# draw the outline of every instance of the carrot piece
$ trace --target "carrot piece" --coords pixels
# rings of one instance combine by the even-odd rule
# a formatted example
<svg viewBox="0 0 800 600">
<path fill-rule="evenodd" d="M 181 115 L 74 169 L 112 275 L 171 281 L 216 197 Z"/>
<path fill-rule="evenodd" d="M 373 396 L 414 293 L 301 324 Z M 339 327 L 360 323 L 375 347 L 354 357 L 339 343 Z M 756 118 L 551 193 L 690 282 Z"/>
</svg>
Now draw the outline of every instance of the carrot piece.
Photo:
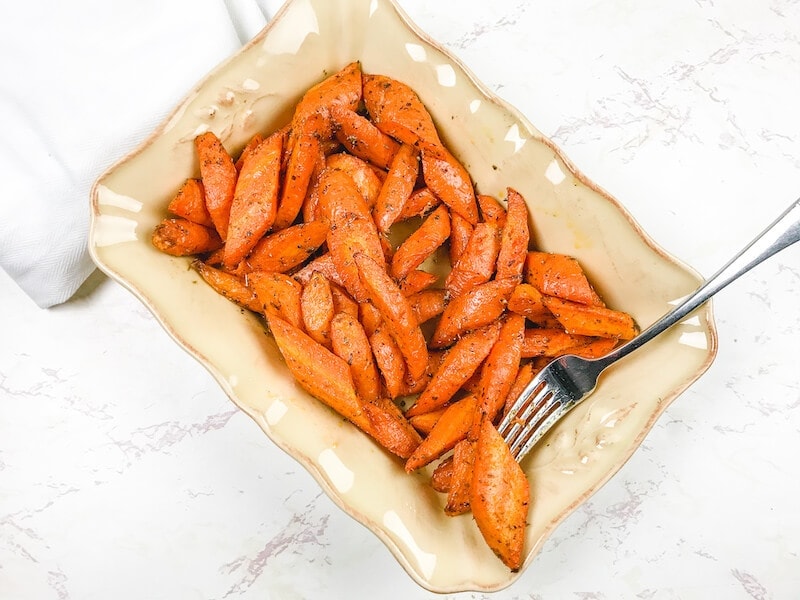
<svg viewBox="0 0 800 600">
<path fill-rule="evenodd" d="M 344 283 L 336 268 L 332 257 L 328 251 L 313 259 L 293 274 L 294 279 L 303 285 L 307 283 L 314 272 L 321 272 L 330 282 L 343 287 Z"/>
<path fill-rule="evenodd" d="M 160 251 L 173 256 L 186 256 L 215 250 L 221 247 L 223 243 L 216 231 L 212 228 L 206 227 L 180 217 L 164 218 L 154 229 L 151 239 L 152 245 Z"/>
<path fill-rule="evenodd" d="M 332 105 L 340 105 L 355 111 L 360 101 L 362 93 L 362 76 L 360 64 L 356 62 L 351 62 L 339 71 L 327 77 L 310 88 L 303 96 L 295 108 L 291 123 L 292 139 L 296 136 L 295 132 L 300 130 L 302 122 L 312 114 L 321 111 L 328 111 Z"/>
<path fill-rule="evenodd" d="M 425 373 L 420 377 L 415 379 L 410 377 L 407 372 L 404 383 L 404 387 L 400 396 L 409 396 L 419 394 L 423 392 L 440 366 L 444 356 L 444 351 L 429 351 L 428 367 Z"/>
<path fill-rule="evenodd" d="M 199 159 L 200 175 L 204 188 L 207 208 L 216 229 L 222 239 L 226 239 L 231 206 L 233 200 L 237 177 L 237 171 L 232 159 L 217 136 L 213 132 L 209 131 L 197 136 L 194 141 L 195 148 Z"/>
<path fill-rule="evenodd" d="M 280 273 L 252 272 L 247 275 L 246 283 L 255 293 L 265 316 L 269 317 L 271 314 L 275 314 L 296 328 L 302 329 L 301 286 L 298 282 L 290 277 Z"/>
<path fill-rule="evenodd" d="M 481 415 L 492 422 L 503 407 L 509 391 L 513 384 L 518 372 L 521 359 L 525 328 L 525 316 L 509 314 L 502 325 L 498 339 L 485 361 L 482 368 L 478 396 L 478 409 Z M 476 427 L 480 421 L 476 420 Z"/>
<path fill-rule="evenodd" d="M 542 299 L 548 308 L 564 327 L 568 333 L 579 335 L 605 337 L 627 340 L 637 335 L 637 327 L 632 317 L 627 313 L 600 306 L 583 304 L 545 295 Z"/>
<path fill-rule="evenodd" d="M 370 209 L 375 205 L 382 188 L 383 182 L 376 173 L 375 169 L 362 159 L 344 152 L 329 155 L 326 159 L 326 167 L 329 169 L 337 169 L 342 171 L 350 177 L 361 195 Z"/>
<path fill-rule="evenodd" d="M 458 261 L 448 274 L 445 280 L 445 288 L 451 297 L 458 296 L 483 283 L 489 281 L 494 273 L 500 248 L 500 229 L 494 224 L 481 222 L 475 226 L 468 242 Z"/>
<path fill-rule="evenodd" d="M 371 401 L 364 403 L 364 409 L 371 423 L 373 438 L 386 449 L 400 457 L 406 459 L 414 452 L 422 440 L 419 434 L 408 421 L 396 405 L 389 399 L 385 397 L 379 397 Z"/>
<path fill-rule="evenodd" d="M 337 313 L 330 323 L 330 337 L 334 353 L 347 362 L 350 368 L 356 390 L 360 398 L 366 402 L 376 400 L 381 395 L 381 387 L 380 376 L 372 352 L 368 337 L 358 319 L 347 313 Z"/>
<path fill-rule="evenodd" d="M 370 222 L 377 233 L 377 228 L 372 219 L 372 211 L 353 180 L 347 173 L 340 169 L 332 169 L 326 167 L 320 176 L 318 218 L 332 222 L 339 213 L 352 213 L 370 221 Z"/>
<path fill-rule="evenodd" d="M 507 214 L 506 209 L 497 199 L 492 196 L 484 194 L 480 194 L 476 197 L 483 221 L 492 223 L 502 228 L 506 222 Z"/>
<path fill-rule="evenodd" d="M 334 105 L 330 107 L 331 118 L 335 126 L 335 137 L 346 148 L 349 153 L 378 166 L 384 169 L 388 169 L 394 156 L 401 145 L 383 132 L 368 119 L 344 106 Z"/>
<path fill-rule="evenodd" d="M 453 456 L 451 455 L 442 460 L 435 468 L 431 475 L 431 485 L 434 490 L 441 493 L 448 493 L 453 478 L 454 464 Z"/>
<path fill-rule="evenodd" d="M 449 256 L 451 265 L 456 265 L 466 246 L 472 234 L 473 226 L 465 219 L 458 214 L 454 212 L 450 214 L 451 220 L 451 231 L 449 241 Z"/>
<path fill-rule="evenodd" d="M 545 305 L 541 294 L 536 287 L 527 283 L 522 283 L 517 285 L 509 298 L 507 307 L 509 311 L 522 315 L 533 321 L 536 321 L 552 315 Z"/>
<path fill-rule="evenodd" d="M 502 230 L 499 254 L 497 260 L 497 270 L 496 275 L 497 279 L 514 278 L 521 281 L 526 260 L 530 236 L 528 224 L 528 209 L 524 199 L 517 191 L 509 187 L 507 191 L 507 218 Z"/>
<path fill-rule="evenodd" d="M 397 279 L 401 279 L 418 267 L 440 246 L 446 241 L 450 234 L 450 222 L 449 213 L 446 207 L 442 205 L 436 208 L 411 235 L 402 242 L 395 252 L 391 265 L 391 275 Z"/>
<path fill-rule="evenodd" d="M 193 268 L 198 272 L 205 282 L 209 284 L 216 292 L 235 303 L 254 312 L 261 313 L 262 307 L 252 289 L 246 286 L 244 282 L 237 276 L 215 268 L 199 260 L 195 260 L 192 264 Z"/>
<path fill-rule="evenodd" d="M 243 165 L 236 184 L 234 198 L 231 205 L 229 222 L 223 262 L 227 268 L 233 268 L 249 253 L 263 235 L 272 228 L 276 215 L 280 174 L 280 158 L 283 141 L 282 136 L 276 134 L 269 137 L 250 153 Z"/>
<path fill-rule="evenodd" d="M 369 337 L 370 344 L 377 365 L 383 379 L 386 390 L 391 398 L 396 398 L 403 394 L 404 386 L 404 380 L 406 373 L 406 366 L 403 354 L 386 326 L 380 324 Z"/>
<path fill-rule="evenodd" d="M 328 247 L 337 271 L 346 290 L 357 302 L 364 302 L 368 297 L 368 293 L 363 282 L 361 281 L 355 259 L 356 254 L 363 254 L 373 260 L 383 272 L 385 261 L 382 247 L 372 220 L 352 213 L 337 212 L 327 238 Z"/>
<path fill-rule="evenodd" d="M 303 288 L 300 297 L 301 315 L 304 328 L 310 337 L 319 343 L 329 348 L 331 347 L 331 323 L 335 314 L 332 294 L 330 285 L 327 279 L 321 273 L 315 273 Z"/>
<path fill-rule="evenodd" d="M 619 342 L 618 338 L 601 337 L 597 337 L 583 345 L 569 350 L 568 353 L 587 358 L 597 358 L 603 356 L 616 347 Z"/>
<path fill-rule="evenodd" d="M 402 353 L 405 359 L 409 374 L 413 378 L 419 378 L 424 374 L 428 363 L 428 352 L 426 343 L 410 305 L 396 284 L 378 262 L 366 254 L 356 253 L 354 257 L 361 280 L 373 305 L 378 309 Z"/>
<path fill-rule="evenodd" d="M 446 404 L 460 390 L 463 385 L 475 372 L 483 361 L 487 357 L 498 338 L 500 329 L 500 324 L 496 322 L 464 335 L 446 354 L 442 363 L 425 389 L 410 408 L 406 411 L 406 415 L 410 417 L 429 412 Z"/>
<path fill-rule="evenodd" d="M 372 433 L 371 421 L 364 412 L 362 403 L 357 394 L 347 363 L 294 326 L 274 313 L 268 313 L 267 318 L 270 329 L 289 370 L 302 388 L 366 432 Z"/>
<path fill-rule="evenodd" d="M 319 153 L 321 139 L 326 136 L 327 119 L 322 113 L 313 113 L 303 120 L 292 147 L 285 175 L 280 200 L 274 220 L 275 229 L 280 230 L 292 224 L 299 213 L 304 202 Z"/>
<path fill-rule="evenodd" d="M 522 564 L 526 523 L 530 498 L 529 484 L 523 471 L 512 455 L 506 443 L 489 420 L 483 420 L 476 445 L 470 494 L 470 505 L 477 525 L 488 545 L 506 566 L 517 572 Z"/>
<path fill-rule="evenodd" d="M 451 449 L 466 436 L 473 423 L 478 402 L 474 395 L 468 395 L 448 407 L 433 427 L 429 434 L 408 458 L 405 465 L 406 472 L 411 472 L 423 467 L 438 458 Z"/>
<path fill-rule="evenodd" d="M 255 133 L 250 139 L 242 150 L 239 156 L 235 162 L 236 171 L 241 171 L 242 166 L 247 158 L 264 139 L 260 133 Z"/>
<path fill-rule="evenodd" d="M 384 75 L 365 75 L 363 77 L 363 100 L 371 119 L 380 130 L 403 143 L 420 147 L 439 149 L 442 145 L 432 119 L 419 97 L 408 85 Z"/>
<path fill-rule="evenodd" d="M 421 433 L 426 435 L 429 434 L 438 420 L 447 409 L 447 407 L 442 407 L 442 408 L 422 414 L 410 417 L 409 422 Z"/>
<path fill-rule="evenodd" d="M 400 214 L 407 200 L 413 191 L 419 172 L 419 154 L 415 147 L 404 143 L 395 155 L 390 166 L 387 176 L 381 188 L 375 205 L 374 218 L 379 231 L 387 233 Z"/>
<path fill-rule="evenodd" d="M 399 287 L 404 296 L 408 297 L 427 289 L 434 285 L 438 280 L 438 276 L 425 270 L 414 269 L 408 273 L 401 279 L 397 281 Z"/>
<path fill-rule="evenodd" d="M 571 353 L 573 349 L 581 347 L 593 339 L 587 336 L 570 334 L 562 329 L 544 328 L 533 328 L 525 330 L 522 352 L 522 356 L 527 358 L 539 356 L 556 357 L 567 353 Z"/>
<path fill-rule="evenodd" d="M 532 362 L 524 362 L 518 368 L 516 376 L 507 394 L 503 408 L 503 415 L 507 414 L 511 407 L 516 401 L 540 369 L 535 367 Z"/>
<path fill-rule="evenodd" d="M 446 304 L 446 294 L 445 290 L 437 289 L 427 289 L 419 292 L 408 297 L 408 301 L 418 323 L 423 323 L 442 313 Z"/>
<path fill-rule="evenodd" d="M 462 164 L 451 154 L 443 148 L 437 153 L 423 150 L 421 155 L 423 176 L 426 184 L 436 196 L 440 198 L 452 211 L 460 215 L 474 226 L 478 221 L 478 209 L 473 185 L 468 173 Z"/>
<path fill-rule="evenodd" d="M 203 185 L 200 179 L 188 178 L 181 186 L 175 196 L 168 205 L 168 211 L 177 216 L 207 227 L 213 227 L 213 223 L 207 209 Z"/>
<path fill-rule="evenodd" d="M 319 217 L 318 213 L 320 181 L 322 173 L 326 167 L 326 156 L 322 148 L 320 147 L 315 158 L 314 166 L 311 175 L 306 194 L 302 204 L 301 213 L 303 222 L 309 222 L 317 220 Z"/>
<path fill-rule="evenodd" d="M 507 297 L 511 294 L 515 286 L 514 280 L 493 280 L 477 286 L 466 293 L 450 300 L 443 312 L 438 322 L 430 342 L 431 348 L 439 348 L 447 346 L 453 343 L 457 337 L 467 331 L 481 327 L 493 322 L 501 316 L 505 309 Z"/>
<path fill-rule="evenodd" d="M 605 306 L 589 282 L 581 266 L 575 258 L 562 254 L 531 251 L 527 256 L 525 267 L 525 280 L 534 286 L 543 294 L 589 305 Z"/>
<path fill-rule="evenodd" d="M 470 508 L 471 491 L 473 476 L 473 465 L 475 460 L 476 442 L 467 438 L 456 444 L 453 453 L 453 463 L 452 472 L 446 505 L 444 511 L 449 516 L 454 516 L 468 512 Z"/>
<path fill-rule="evenodd" d="M 347 314 L 358 320 L 359 318 L 359 304 L 354 300 L 338 285 L 332 282 L 329 282 L 335 311 L 336 314 L 343 313 Z"/>
<path fill-rule="evenodd" d="M 421 217 L 426 215 L 440 204 L 441 200 L 426 187 L 413 191 L 403 206 L 395 221 L 400 222 L 416 217 Z"/>
<path fill-rule="evenodd" d="M 328 224 L 320 221 L 314 221 L 306 223 L 300 223 L 276 232 L 264 237 L 258 242 L 245 260 L 243 265 L 247 270 L 285 273 L 306 261 L 326 240 L 329 230 Z"/>
<path fill-rule="evenodd" d="M 368 336 L 371 336 L 380 326 L 383 321 L 383 318 L 380 312 L 374 305 L 367 301 L 358 304 L 359 312 L 359 319 L 365 329 Z"/>
</svg>

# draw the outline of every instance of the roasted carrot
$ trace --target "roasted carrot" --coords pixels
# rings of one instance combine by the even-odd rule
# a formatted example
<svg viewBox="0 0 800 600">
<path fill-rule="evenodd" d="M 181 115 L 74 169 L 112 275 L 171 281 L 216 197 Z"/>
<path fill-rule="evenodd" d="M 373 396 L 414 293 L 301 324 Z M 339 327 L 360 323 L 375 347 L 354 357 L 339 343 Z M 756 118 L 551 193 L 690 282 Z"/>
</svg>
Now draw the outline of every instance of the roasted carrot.
<svg viewBox="0 0 800 600">
<path fill-rule="evenodd" d="M 319 221 L 314 221 L 306 223 L 300 223 L 263 237 L 255 246 L 249 255 L 245 259 L 243 267 L 247 270 L 285 273 L 305 262 L 326 240 L 329 230 L 327 223 Z"/>
<path fill-rule="evenodd" d="M 465 219 L 456 213 L 451 213 L 451 230 L 449 240 L 449 256 L 451 265 L 456 265 L 466 246 L 472 234 L 473 226 Z"/>
<path fill-rule="evenodd" d="M 442 148 L 439 153 L 423 150 L 421 155 L 423 176 L 426 184 L 436 196 L 440 198 L 453 212 L 460 215 L 474 226 L 478 221 L 478 209 L 473 185 L 468 173 L 461 163 L 446 150 Z"/>
<path fill-rule="evenodd" d="M 476 197 L 483 221 L 495 224 L 502 229 L 506 221 L 507 214 L 506 209 L 497 199 L 492 196 L 484 194 L 480 194 Z"/>
<path fill-rule="evenodd" d="M 509 298 L 507 307 L 509 311 L 522 315 L 533 321 L 537 321 L 548 316 L 552 317 L 552 313 L 548 310 L 543 301 L 541 292 L 531 284 L 525 283 L 517 285 Z"/>
<path fill-rule="evenodd" d="M 357 302 L 351 298 L 343 288 L 335 283 L 329 281 L 335 312 L 336 314 L 345 313 L 356 319 L 359 319 L 359 306 Z"/>
<path fill-rule="evenodd" d="M 482 422 L 476 445 L 470 495 L 470 506 L 477 525 L 488 545 L 507 567 L 514 571 L 518 571 L 522 564 L 526 524 L 530 499 L 529 485 L 525 474 L 511 453 L 506 443 L 491 422 L 487 419 Z"/>
<path fill-rule="evenodd" d="M 520 364 L 513 383 L 507 393 L 503 408 L 503 415 L 507 414 L 511 407 L 516 401 L 540 369 L 536 368 L 532 362 L 527 361 Z"/>
<path fill-rule="evenodd" d="M 349 364 L 357 393 L 362 400 L 366 402 L 376 400 L 381 394 L 381 386 L 380 377 L 368 338 L 358 319 L 347 313 L 337 313 L 330 323 L 330 335 L 333 352 Z"/>
<path fill-rule="evenodd" d="M 497 270 L 496 275 L 497 279 L 514 278 L 521 282 L 526 259 L 530 237 L 528 222 L 528 209 L 524 199 L 515 189 L 507 188 L 507 217 L 502 230 L 499 255 L 497 261 Z"/>
<path fill-rule="evenodd" d="M 331 117 L 335 127 L 335 135 L 337 139 L 351 154 L 378 166 L 384 169 L 388 169 L 394 156 L 400 147 L 399 143 L 376 127 L 370 120 L 344 106 L 334 105 L 330 107 Z"/>
<path fill-rule="evenodd" d="M 567 353 L 588 343 L 594 339 L 587 336 L 570 334 L 562 329 L 548 328 L 530 328 L 525 331 L 522 350 L 522 356 L 527 358 L 539 356 L 556 357 Z"/>
<path fill-rule="evenodd" d="M 404 205 L 413 191 L 419 171 L 419 165 L 418 150 L 413 146 L 404 143 L 395 155 L 390 166 L 387 176 L 381 188 L 375 205 L 374 216 L 379 231 L 387 233 L 402 211 Z"/>
<path fill-rule="evenodd" d="M 369 337 L 370 345 L 378 368 L 383 378 L 384 386 L 390 398 L 396 398 L 402 395 L 405 387 L 404 382 L 406 374 L 406 366 L 404 357 L 399 347 L 385 325 L 379 325 Z"/>
<path fill-rule="evenodd" d="M 481 375 L 478 394 L 478 412 L 484 418 L 493 421 L 504 405 L 507 396 L 516 378 L 522 356 L 522 351 L 525 329 L 525 318 L 520 315 L 511 314 L 506 316 L 501 328 L 497 342 L 487 357 L 481 369 Z"/>
<path fill-rule="evenodd" d="M 589 305 L 544 295 L 543 302 L 564 327 L 568 333 L 579 335 L 607 337 L 625 340 L 632 339 L 637 333 L 637 327 L 632 317 L 627 313 L 595 305 Z"/>
<path fill-rule="evenodd" d="M 391 265 L 391 275 L 397 279 L 401 279 L 418 267 L 440 246 L 446 241 L 450 234 L 450 222 L 449 213 L 446 207 L 442 205 L 436 208 L 411 235 L 402 242 L 395 252 Z"/>
<path fill-rule="evenodd" d="M 359 319 L 365 329 L 368 336 L 371 336 L 380 326 L 383 321 L 383 318 L 380 312 L 373 304 L 368 301 L 358 303 L 359 315 Z"/>
<path fill-rule="evenodd" d="M 188 178 L 181 186 L 175 196 L 168 205 L 168 211 L 177 216 L 207 227 L 213 227 L 213 222 L 207 209 L 203 184 L 199 179 Z"/>
<path fill-rule="evenodd" d="M 379 270 L 383 271 L 385 263 L 383 248 L 372 220 L 351 212 L 336 211 L 331 222 L 331 228 L 327 237 L 328 248 L 337 271 L 345 288 L 354 299 L 361 302 L 367 299 L 368 293 L 359 275 L 359 270 L 356 264 L 355 257 L 359 253 L 367 256 L 378 265 Z"/>
<path fill-rule="evenodd" d="M 410 472 L 423 467 L 453 448 L 458 442 L 465 438 L 475 418 L 478 401 L 474 395 L 468 395 L 449 406 L 437 421 L 429 433 L 408 458 L 405 465 L 405 471 Z"/>
<path fill-rule="evenodd" d="M 406 411 L 406 415 L 410 417 L 429 412 L 447 404 L 460 389 L 463 385 L 473 374 L 488 355 L 498 338 L 500 329 L 500 323 L 493 323 L 465 335 L 447 352 L 441 365 L 426 388 L 417 399 L 415 403 Z"/>
<path fill-rule="evenodd" d="M 605 306 L 589 282 L 581 266 L 575 258 L 562 254 L 534 251 L 530 251 L 527 256 L 525 267 L 525 280 L 534 286 L 543 294 L 589 305 Z"/>
<path fill-rule="evenodd" d="M 236 171 L 240 171 L 245 161 L 248 157 L 260 144 L 264 138 L 260 133 L 255 133 L 250 139 L 242 150 L 235 162 Z"/>
<path fill-rule="evenodd" d="M 326 159 L 326 167 L 329 169 L 337 169 L 342 171 L 350 177 L 361 195 L 370 209 L 375 206 L 382 187 L 383 183 L 377 174 L 375 169 L 363 160 L 347 153 L 342 152 L 329 155 Z"/>
<path fill-rule="evenodd" d="M 408 301 L 418 323 L 423 323 L 442 313 L 446 304 L 446 294 L 445 290 L 437 289 L 427 289 L 416 293 L 408 297 Z"/>
<path fill-rule="evenodd" d="M 425 435 L 429 434 L 435 424 L 442 415 L 447 410 L 447 406 L 442 408 L 419 415 L 410 417 L 409 421 L 420 433 Z"/>
<path fill-rule="evenodd" d="M 223 262 L 227 268 L 233 268 L 248 254 L 265 233 L 271 229 L 274 223 L 277 208 L 280 171 L 280 159 L 283 143 L 283 136 L 275 134 L 265 140 L 249 154 L 236 181 L 234 197 L 230 209 L 230 215 Z"/>
<path fill-rule="evenodd" d="M 244 282 L 237 276 L 215 268 L 199 260 L 192 261 L 192 266 L 209 285 L 218 293 L 235 303 L 254 312 L 262 312 L 262 307 L 252 289 L 246 286 Z"/>
<path fill-rule="evenodd" d="M 151 239 L 153 246 L 162 252 L 175 256 L 187 256 L 216 250 L 222 246 L 223 242 L 215 230 L 180 217 L 164 218 L 154 229 Z"/>
<path fill-rule="evenodd" d="M 396 219 L 396 222 L 404 221 L 416 217 L 422 217 L 426 215 L 441 203 L 440 199 L 433 194 L 428 187 L 423 187 L 412 192 Z"/>
<path fill-rule="evenodd" d="M 438 463 L 431 475 L 431 485 L 434 490 L 441 493 L 448 493 L 451 486 L 454 469 L 453 465 L 454 465 L 453 455 L 450 455 Z"/>
<path fill-rule="evenodd" d="M 310 337 L 324 346 L 331 348 L 331 325 L 335 312 L 331 288 L 327 279 L 320 273 L 315 273 L 303 288 L 300 297 L 301 315 L 304 328 Z"/>
<path fill-rule="evenodd" d="M 451 297 L 459 296 L 477 286 L 490 280 L 495 272 L 500 244 L 500 229 L 494 224 L 482 222 L 475 226 L 468 242 L 458 261 L 453 267 L 445 280 L 445 288 Z"/>
<path fill-rule="evenodd" d="M 338 105 L 354 110 L 358 107 L 362 93 L 362 76 L 360 64 L 356 62 L 351 62 L 339 71 L 326 77 L 307 91 L 295 108 L 291 123 L 292 131 L 292 142 L 301 128 L 302 122 L 312 114 L 319 112 L 327 112 L 331 106 Z"/>
<path fill-rule="evenodd" d="M 471 491 L 473 478 L 473 467 L 475 459 L 476 442 L 468 438 L 457 443 L 453 452 L 453 463 L 452 472 L 446 505 L 444 511 L 449 516 L 455 516 L 466 513 L 470 510 Z"/>
<path fill-rule="evenodd" d="M 301 286 L 297 281 L 286 275 L 278 273 L 253 272 L 246 275 L 246 283 L 255 293 L 265 316 L 269 317 L 271 314 L 275 314 L 298 329 L 302 329 L 302 314 L 300 298 L 302 290 Z"/>
<path fill-rule="evenodd" d="M 427 289 L 434 285 L 438 280 L 438 276 L 430 272 L 418 269 L 414 269 L 409 272 L 402 278 L 397 281 L 399 287 L 404 296 L 408 297 Z"/>
<path fill-rule="evenodd" d="M 313 273 L 318 272 L 322 273 L 331 282 L 343 287 L 344 283 L 334 263 L 333 258 L 329 252 L 327 252 L 318 256 L 307 263 L 293 274 L 294 279 L 303 285 L 307 283 Z"/>
<path fill-rule="evenodd" d="M 430 342 L 431 348 L 440 348 L 450 345 L 464 332 L 481 327 L 493 322 L 503 314 L 507 300 L 515 286 L 514 280 L 493 280 L 477 286 L 465 294 L 451 299 L 445 308 L 438 322 Z"/>
<path fill-rule="evenodd" d="M 396 405 L 389 399 L 385 397 L 379 397 L 369 402 L 365 402 L 363 406 L 372 426 L 372 434 L 376 441 L 389 451 L 404 459 L 408 458 L 420 444 L 421 438 L 419 434 L 408 421 Z"/>
<path fill-rule="evenodd" d="M 217 136 L 213 132 L 209 131 L 195 137 L 194 143 L 199 162 L 200 175 L 204 189 L 207 208 L 216 229 L 222 239 L 226 239 L 231 206 L 233 200 L 237 177 L 237 171 L 232 159 Z"/>
</svg>

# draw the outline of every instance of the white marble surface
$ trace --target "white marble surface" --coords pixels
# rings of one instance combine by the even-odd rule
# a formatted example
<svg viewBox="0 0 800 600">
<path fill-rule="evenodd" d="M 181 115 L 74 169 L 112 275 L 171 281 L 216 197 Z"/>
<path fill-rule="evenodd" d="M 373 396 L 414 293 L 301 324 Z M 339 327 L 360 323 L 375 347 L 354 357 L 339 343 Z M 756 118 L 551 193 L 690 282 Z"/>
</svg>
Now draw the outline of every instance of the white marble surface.
<svg viewBox="0 0 800 600">
<path fill-rule="evenodd" d="M 124 289 L 96 272 L 70 302 L 46 311 L 38 308 L 0 271 L 0 597 L 4 599 L 435 598 L 410 580 L 380 541 L 337 508 L 299 465 L 278 450 L 249 418 L 237 411 L 206 371 L 173 343 L 145 308 Z M 618 198 L 660 245 L 704 274 L 709 275 L 800 194 L 800 4 L 796 0 L 611 2 L 400 0 L 414 21 L 459 57 L 483 81 L 559 144 L 578 167 Z M 800 245 L 786 250 L 720 294 L 714 302 L 720 352 L 710 370 L 668 408 L 640 449 L 618 474 L 563 523 L 522 577 L 511 587 L 490 596 L 505 599 L 784 599 L 800 595 L 800 434 Z M 483 594 L 463 593 L 452 598 L 484 598 Z"/>
</svg>

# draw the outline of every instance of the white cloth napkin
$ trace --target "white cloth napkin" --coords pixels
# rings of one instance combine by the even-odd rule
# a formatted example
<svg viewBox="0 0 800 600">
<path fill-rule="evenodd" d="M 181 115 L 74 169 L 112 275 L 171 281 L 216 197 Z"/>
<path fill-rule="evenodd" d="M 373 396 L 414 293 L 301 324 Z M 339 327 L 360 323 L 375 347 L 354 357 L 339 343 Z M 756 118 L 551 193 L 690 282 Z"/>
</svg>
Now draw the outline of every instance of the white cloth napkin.
<svg viewBox="0 0 800 600">
<path fill-rule="evenodd" d="M 68 300 L 95 268 L 87 253 L 90 186 L 105 169 L 145 139 L 196 81 L 256 34 L 279 8 L 283 0 L 130 0 L 121 3 L 104 0 L 39 0 L 9 4 L 0 11 L 0 170 L 0 265 L 40 307 L 48 307 Z"/>
</svg>

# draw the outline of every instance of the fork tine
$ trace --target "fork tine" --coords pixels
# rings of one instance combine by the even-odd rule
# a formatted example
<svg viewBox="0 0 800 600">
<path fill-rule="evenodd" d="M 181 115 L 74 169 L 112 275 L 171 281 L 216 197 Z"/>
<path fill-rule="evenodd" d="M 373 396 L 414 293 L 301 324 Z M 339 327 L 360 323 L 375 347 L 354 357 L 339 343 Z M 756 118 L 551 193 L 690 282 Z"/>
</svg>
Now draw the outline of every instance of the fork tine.
<svg viewBox="0 0 800 600">
<path fill-rule="evenodd" d="M 512 454 L 518 462 L 529 452 L 537 441 L 549 430 L 551 426 L 563 416 L 568 411 L 569 406 L 561 401 L 557 396 L 551 392 L 546 403 L 539 409 L 534 418 L 530 419 L 515 440 Z"/>
</svg>

